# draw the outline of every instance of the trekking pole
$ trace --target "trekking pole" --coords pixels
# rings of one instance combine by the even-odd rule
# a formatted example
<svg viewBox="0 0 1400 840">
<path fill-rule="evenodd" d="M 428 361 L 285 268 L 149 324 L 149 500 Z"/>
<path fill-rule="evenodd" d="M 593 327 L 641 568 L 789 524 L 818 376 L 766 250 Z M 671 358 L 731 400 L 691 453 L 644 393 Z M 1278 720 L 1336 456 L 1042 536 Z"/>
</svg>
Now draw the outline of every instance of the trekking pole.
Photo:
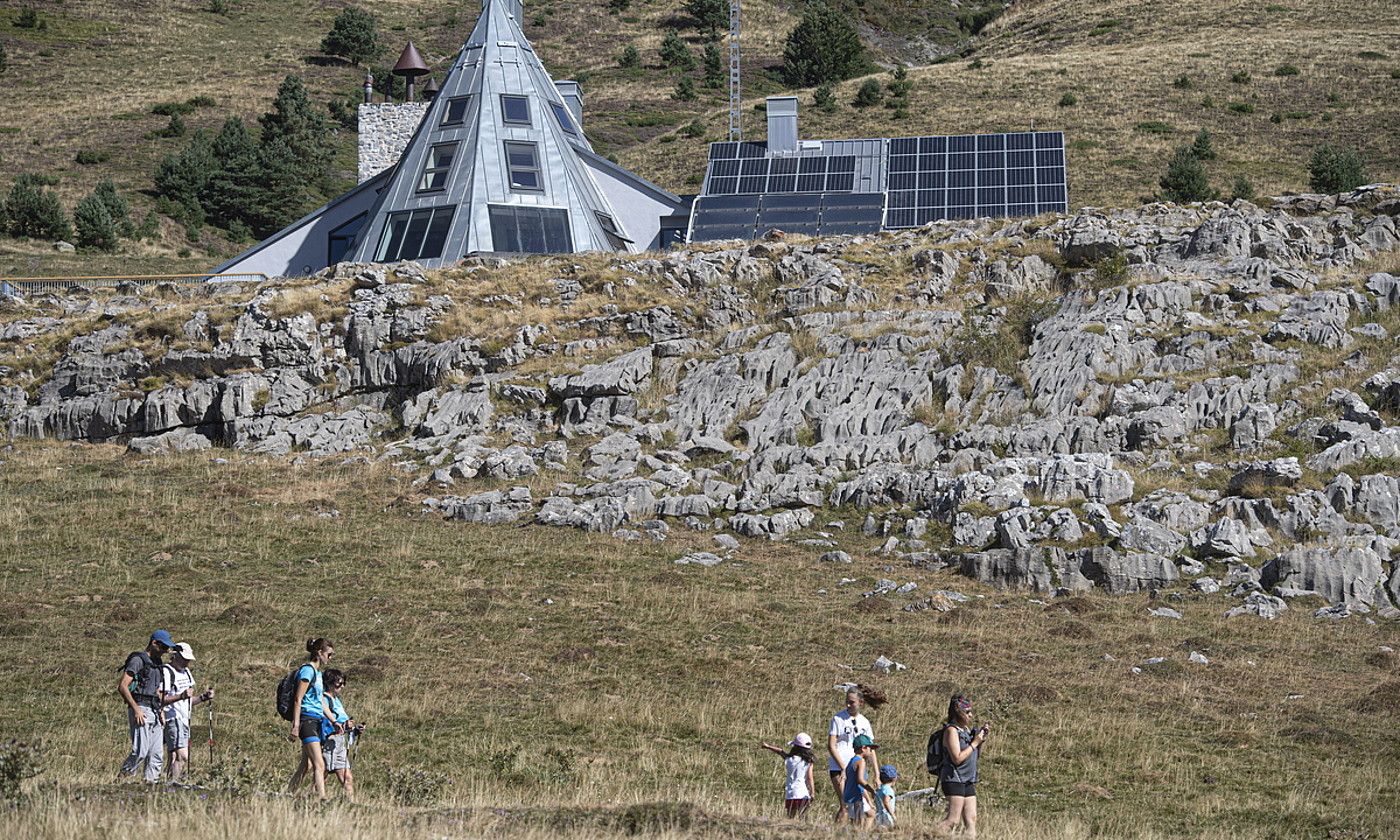
<svg viewBox="0 0 1400 840">
<path fill-rule="evenodd" d="M 210 769 L 213 769 L 215 761 L 214 751 L 215 747 L 214 710 L 214 700 L 210 699 L 207 704 L 208 726 L 208 743 L 210 762 Z"/>
</svg>

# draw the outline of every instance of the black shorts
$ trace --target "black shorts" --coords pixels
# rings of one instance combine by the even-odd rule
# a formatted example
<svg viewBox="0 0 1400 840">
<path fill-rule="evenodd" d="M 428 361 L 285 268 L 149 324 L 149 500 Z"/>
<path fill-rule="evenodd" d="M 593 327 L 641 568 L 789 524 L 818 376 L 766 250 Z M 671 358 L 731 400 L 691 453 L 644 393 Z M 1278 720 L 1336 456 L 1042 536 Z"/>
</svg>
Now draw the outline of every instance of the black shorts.
<svg viewBox="0 0 1400 840">
<path fill-rule="evenodd" d="M 298 736 L 302 743 L 306 743 L 321 742 L 323 719 L 305 715 L 301 715 L 299 723 Z"/>
<path fill-rule="evenodd" d="M 942 780 L 941 785 L 942 792 L 945 796 L 976 797 L 975 782 L 966 783 L 949 780 Z"/>
</svg>

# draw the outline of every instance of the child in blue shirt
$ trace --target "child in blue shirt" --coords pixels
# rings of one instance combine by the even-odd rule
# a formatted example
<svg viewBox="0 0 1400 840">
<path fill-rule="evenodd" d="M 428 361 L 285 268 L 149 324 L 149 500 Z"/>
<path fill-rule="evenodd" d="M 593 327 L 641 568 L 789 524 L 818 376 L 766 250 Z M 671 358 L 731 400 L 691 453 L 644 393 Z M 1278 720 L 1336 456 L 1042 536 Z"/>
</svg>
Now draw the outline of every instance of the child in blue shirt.
<svg viewBox="0 0 1400 840">
<path fill-rule="evenodd" d="M 895 825 L 895 791 L 892 783 L 899 777 L 896 767 L 891 764 L 884 764 L 879 769 L 879 779 L 881 783 L 875 796 L 876 816 L 876 829 L 892 829 Z"/>
<path fill-rule="evenodd" d="M 363 724 L 358 724 L 348 716 L 340 697 L 346 681 L 344 673 L 337 669 L 329 669 L 323 674 L 325 697 L 332 716 L 323 726 L 322 753 L 326 770 L 335 774 L 342 784 L 348 801 L 354 801 L 354 783 L 350 760 L 349 749 L 358 735 L 364 728 Z"/>
</svg>

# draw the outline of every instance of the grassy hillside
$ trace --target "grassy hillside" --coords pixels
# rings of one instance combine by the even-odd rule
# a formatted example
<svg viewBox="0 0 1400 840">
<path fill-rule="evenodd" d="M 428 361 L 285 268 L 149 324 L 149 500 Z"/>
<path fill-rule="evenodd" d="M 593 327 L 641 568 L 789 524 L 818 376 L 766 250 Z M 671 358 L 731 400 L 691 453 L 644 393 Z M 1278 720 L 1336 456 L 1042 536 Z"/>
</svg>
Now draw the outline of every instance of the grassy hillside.
<svg viewBox="0 0 1400 840">
<path fill-rule="evenodd" d="M 1318 623 L 1296 609 L 1277 622 L 1220 618 L 1221 601 L 1192 594 L 1176 604 L 1184 620 L 1147 618 L 1147 597 L 1080 597 L 1052 602 L 979 588 L 959 576 L 886 565 L 864 537 L 837 532 L 856 563 L 838 568 L 815 562 L 815 548 L 746 542 L 732 562 L 709 569 L 670 562 L 706 538 L 682 533 L 664 544 L 636 544 L 560 529 L 470 527 L 420 515 L 417 495 L 392 465 L 289 464 L 226 453 L 140 459 L 117 448 L 17 443 L 0 454 L 0 630 L 12 658 L 6 691 L 0 694 L 0 737 L 42 741 L 46 767 L 21 810 L 0 809 L 0 834 L 66 838 L 105 836 L 112 825 L 235 836 L 608 836 L 671 823 L 708 836 L 825 836 L 823 818 L 794 830 L 777 827 L 780 764 L 756 748 L 802 729 L 818 734 L 840 699 L 834 683 L 871 680 L 889 691 L 891 704 L 872 715 L 883 751 L 905 774 L 900 790 L 923 786 L 923 740 L 952 689 L 965 687 L 998 733 L 984 760 L 980 797 L 987 837 L 1385 837 L 1400 829 L 1393 776 L 1400 745 L 1392 720 L 1400 690 L 1393 624 Z M 145 796 L 110 781 L 124 750 L 124 717 L 112 690 L 118 663 L 155 626 L 167 627 L 196 647 L 200 683 L 217 686 L 217 772 L 211 776 L 203 714 L 196 715 L 194 778 L 236 791 Z M 294 759 L 272 707 L 273 685 L 309 635 L 330 636 L 351 679 L 346 705 L 372 725 L 357 758 L 364 808 L 310 812 L 256 793 L 276 791 Z M 899 609 L 940 587 L 967 592 L 974 599 L 948 613 Z M 920 584 L 913 596 L 862 599 L 879 576 Z M 439 799 L 404 774 L 451 777 Z M 868 670 L 882 653 L 910 667 L 886 678 Z M 910 806 L 905 825 L 928 827 L 930 813 Z M 1189 651 L 1205 652 L 1211 665 L 1187 664 Z M 1152 656 L 1166 662 L 1129 672 Z"/>
<path fill-rule="evenodd" d="M 1207 0 L 1189 6 L 1154 0 L 1032 0 L 1016 4 L 972 42 L 968 57 L 915 69 L 909 118 L 898 120 L 885 107 L 857 110 L 849 105 L 860 79 L 841 86 L 836 113 L 819 113 L 803 90 L 802 132 L 807 137 L 972 132 L 1040 126 L 1069 132 L 1071 201 L 1075 206 L 1131 203 L 1152 192 L 1172 149 L 1203 127 L 1214 132 L 1222 158 L 1211 165 L 1213 180 L 1227 195 L 1236 176 L 1247 176 L 1261 194 L 1306 188 L 1305 160 L 1316 145 L 1330 141 L 1363 149 L 1375 179 L 1400 180 L 1400 150 L 1392 140 L 1400 126 L 1400 53 L 1392 43 L 1400 25 L 1400 9 L 1385 0 L 1286 2 Z M 186 141 L 154 136 L 168 121 L 150 110 L 160 104 L 210 96 L 216 102 L 185 117 L 189 128 L 215 128 L 231 114 L 251 120 L 266 110 L 284 74 L 303 74 L 317 103 L 357 96 L 363 71 L 319 55 L 319 42 L 341 5 L 294 0 L 230 0 L 228 14 L 211 13 L 209 0 L 169 0 L 156 4 L 125 4 L 102 0 L 33 2 L 46 27 L 18 28 L 19 4 L 0 9 L 0 35 L 10 59 L 2 78 L 9 100 L 0 117 L 0 188 L 22 171 L 60 176 L 59 192 L 69 207 L 105 175 L 133 194 L 150 188 L 154 165 Z M 526 5 L 526 30 L 555 77 L 584 82 L 588 130 L 600 150 L 676 191 L 694 190 L 702 171 L 706 142 L 720 138 L 727 124 L 725 91 L 698 86 L 699 100 L 681 103 L 671 98 L 678 71 L 661 68 L 655 51 L 667 27 L 679 27 L 698 55 L 702 40 L 672 1 L 637 0 L 619 12 L 602 0 L 533 0 Z M 201 270 L 240 247 L 207 230 L 188 242 L 184 229 L 166 221 L 157 242 L 127 244 L 124 255 L 55 255 L 46 245 L 0 240 L 0 272 L 10 274 Z M 975 8 L 968 4 L 866 0 L 848 4 L 880 60 L 924 60 L 967 39 L 954 17 Z M 478 14 L 475 2 L 386 0 L 373 5 L 387 49 L 378 63 L 390 64 L 403 42 L 412 38 L 435 68 L 448 63 Z M 777 73 L 783 40 L 796 21 L 791 3 L 755 0 L 745 4 L 745 91 L 754 103 L 783 89 Z M 336 165 L 344 184 L 354 176 L 354 135 L 341 131 Z M 629 41 L 641 48 L 644 68 L 617 68 L 615 57 Z M 747 110 L 748 135 L 763 136 L 763 113 Z M 137 219 L 153 205 L 150 196 L 136 195 Z M 701 137 L 679 132 L 698 118 Z M 97 163 L 77 164 L 79 151 Z M 1059 105 L 1067 93 L 1077 104 Z"/>
</svg>

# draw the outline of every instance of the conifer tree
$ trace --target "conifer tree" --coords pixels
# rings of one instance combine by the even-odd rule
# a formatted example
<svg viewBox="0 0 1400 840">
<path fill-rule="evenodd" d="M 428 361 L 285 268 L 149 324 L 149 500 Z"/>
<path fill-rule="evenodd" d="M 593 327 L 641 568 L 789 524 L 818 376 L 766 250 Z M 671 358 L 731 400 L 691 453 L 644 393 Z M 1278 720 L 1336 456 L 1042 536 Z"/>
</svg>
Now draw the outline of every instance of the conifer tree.
<svg viewBox="0 0 1400 840">
<path fill-rule="evenodd" d="M 841 81 L 858 74 L 865 64 L 864 48 L 854 27 L 848 17 L 820 0 L 816 0 L 807 6 L 799 23 L 789 35 L 784 48 L 784 73 L 790 85 L 803 87 Z"/>
<path fill-rule="evenodd" d="M 1162 196 L 1165 200 L 1180 203 L 1186 203 L 1208 201 L 1218 198 L 1219 193 L 1210 187 L 1204 166 L 1190 147 L 1182 147 L 1176 151 L 1166 173 L 1159 181 L 1162 191 Z"/>
<path fill-rule="evenodd" d="M 683 7 L 686 14 L 695 20 L 698 28 L 706 33 L 712 38 L 717 37 L 719 31 L 728 27 L 729 11 L 729 4 L 723 0 L 685 0 Z"/>
<path fill-rule="evenodd" d="M 715 43 L 710 43 L 705 46 L 702 57 L 702 62 L 704 73 L 704 82 L 706 87 L 717 88 L 723 84 L 725 76 L 723 62 L 723 57 L 719 48 Z"/>
<path fill-rule="evenodd" d="M 332 155 L 330 144 L 330 127 L 326 116 L 313 106 L 301 78 L 295 75 L 288 75 L 281 84 L 271 110 L 258 119 L 261 126 L 261 145 L 265 147 L 277 142 L 284 143 L 293 160 L 291 171 L 310 182 L 319 183 L 324 177 Z"/>
<path fill-rule="evenodd" d="M 192 214 L 201 217 L 203 213 L 200 201 L 210 176 L 216 165 L 213 157 L 208 134 L 202 130 L 196 130 L 185 148 L 177 154 L 167 155 L 162 161 L 155 175 L 155 186 L 158 194 Z"/>
<path fill-rule="evenodd" d="M 629 43 L 624 48 L 617 59 L 619 67 L 624 68 L 635 68 L 640 66 L 640 54 L 635 45 Z"/>
<path fill-rule="evenodd" d="M 321 42 L 321 50 L 324 54 L 344 57 L 358 67 L 374 57 L 380 52 L 376 18 L 370 13 L 354 6 L 343 9 L 335 18 L 331 29 Z"/>
<path fill-rule="evenodd" d="M 56 195 L 46 189 L 41 179 L 29 174 L 22 174 L 16 179 L 5 202 L 6 229 L 12 236 L 54 240 L 63 240 L 72 237 L 71 224 Z"/>
<path fill-rule="evenodd" d="M 1364 163 L 1359 153 L 1352 149 L 1337 148 L 1326 144 L 1315 150 L 1309 164 L 1310 188 L 1320 193 L 1337 194 L 1352 190 L 1367 183 L 1368 178 L 1364 170 Z"/>
<path fill-rule="evenodd" d="M 660 58 L 664 66 L 678 68 L 682 70 L 689 70 L 694 68 L 694 58 L 688 47 L 673 29 L 664 38 L 659 51 Z"/>
<path fill-rule="evenodd" d="M 103 201 L 95 192 L 80 200 L 75 208 L 73 221 L 76 229 L 78 245 L 108 252 L 116 251 L 118 244 L 117 226 Z"/>
<path fill-rule="evenodd" d="M 1191 147 L 1191 151 L 1194 156 L 1203 161 L 1216 159 L 1217 155 L 1214 149 L 1212 136 L 1208 130 L 1202 128 L 1196 136 Z"/>
<path fill-rule="evenodd" d="M 133 235 L 134 226 L 130 216 L 130 209 L 129 202 L 117 190 L 115 183 L 108 177 L 99 182 L 93 193 L 105 206 L 120 236 L 129 237 Z"/>
<path fill-rule="evenodd" d="M 240 118 L 231 116 L 224 124 L 210 146 L 215 166 L 203 191 L 201 201 L 211 222 L 227 229 L 236 222 L 247 224 L 257 209 L 262 182 L 258 145 Z"/>
</svg>

